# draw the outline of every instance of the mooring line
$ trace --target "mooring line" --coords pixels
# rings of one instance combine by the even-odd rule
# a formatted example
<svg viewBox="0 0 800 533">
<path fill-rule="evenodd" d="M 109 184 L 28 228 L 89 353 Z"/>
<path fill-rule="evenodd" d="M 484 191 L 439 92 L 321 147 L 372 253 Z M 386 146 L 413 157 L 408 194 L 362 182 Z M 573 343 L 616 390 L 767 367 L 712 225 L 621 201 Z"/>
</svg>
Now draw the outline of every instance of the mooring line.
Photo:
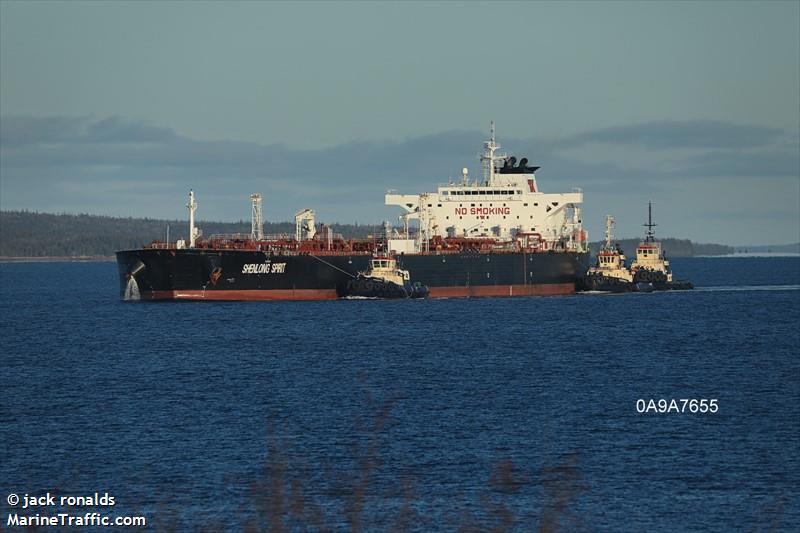
<svg viewBox="0 0 800 533">
<path fill-rule="evenodd" d="M 357 277 L 351 273 L 344 270 L 312 254 L 308 254 L 309 256 L 314 258 L 326 265 L 331 267 L 353 278 Z"/>
</svg>

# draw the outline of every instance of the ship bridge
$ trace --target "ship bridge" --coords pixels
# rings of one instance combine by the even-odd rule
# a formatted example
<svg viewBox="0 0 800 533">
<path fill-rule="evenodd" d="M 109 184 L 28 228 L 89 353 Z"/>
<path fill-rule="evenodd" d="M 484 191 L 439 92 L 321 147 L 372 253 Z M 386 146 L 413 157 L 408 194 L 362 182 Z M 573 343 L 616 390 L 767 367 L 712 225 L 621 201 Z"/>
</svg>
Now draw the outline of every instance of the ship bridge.
<svg viewBox="0 0 800 533">
<path fill-rule="evenodd" d="M 512 240 L 519 234 L 533 234 L 550 247 L 577 248 L 585 247 L 586 235 L 581 226 L 580 205 L 583 201 L 582 190 L 574 189 L 568 193 L 542 193 L 538 186 L 535 173 L 540 167 L 528 166 L 528 160 L 496 153 L 499 146 L 495 141 L 492 127 L 492 136 L 484 145 L 485 150 L 481 159 L 484 165 L 484 174 L 481 180 L 471 180 L 468 169 L 463 168 L 460 182 L 440 185 L 436 191 L 417 194 L 399 194 L 395 191 L 388 191 L 385 197 L 385 204 L 402 208 L 405 212 L 400 216 L 409 240 L 409 221 L 416 220 L 419 228 L 416 241 L 420 244 L 434 237 L 449 238 L 483 238 L 499 240 Z"/>
</svg>

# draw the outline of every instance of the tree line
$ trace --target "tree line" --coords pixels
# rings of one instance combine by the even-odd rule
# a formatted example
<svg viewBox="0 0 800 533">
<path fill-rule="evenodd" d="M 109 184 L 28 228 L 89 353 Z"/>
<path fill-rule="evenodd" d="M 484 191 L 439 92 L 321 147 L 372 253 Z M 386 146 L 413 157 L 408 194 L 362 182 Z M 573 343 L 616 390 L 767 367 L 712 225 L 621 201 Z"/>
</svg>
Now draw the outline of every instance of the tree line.
<svg viewBox="0 0 800 533">
<path fill-rule="evenodd" d="M 664 239 L 657 239 L 662 243 L 662 248 L 667 258 L 672 257 L 688 257 L 698 255 L 728 255 L 734 253 L 734 247 L 720 244 L 700 243 L 695 243 L 687 239 L 666 238 Z M 616 241 L 628 259 L 634 258 L 640 239 L 621 239 Z M 593 251 L 598 251 L 604 242 L 600 241 L 590 244 Z"/>
<path fill-rule="evenodd" d="M 80 214 L 55 214 L 24 211 L 0 211 L 0 257 L 72 257 L 111 256 L 118 250 L 138 248 L 155 240 L 166 241 L 168 227 L 171 241 L 188 238 L 188 222 L 184 220 L 171 220 L 144 218 L 127 218 Z M 251 221 L 224 222 L 202 221 L 196 223 L 204 235 L 244 233 L 251 234 Z M 331 224 L 333 232 L 342 234 L 346 238 L 363 237 L 376 231 L 378 225 L 342 224 Z M 264 234 L 295 234 L 295 222 L 265 222 Z"/>
<path fill-rule="evenodd" d="M 118 250 L 137 248 L 156 240 L 166 241 L 168 224 L 170 229 L 170 241 L 188 236 L 188 223 L 184 220 L 171 220 L 144 218 L 127 218 L 80 214 L 57 214 L 23 211 L 0 211 L 0 257 L 74 257 L 111 256 Z M 686 239 L 675 239 L 667 238 L 662 241 L 665 250 L 670 257 L 701 255 L 718 255 L 734 253 L 733 247 L 716 244 L 698 244 Z M 236 222 L 197 221 L 204 235 L 243 233 L 250 234 L 250 221 L 241 220 Z M 379 225 L 343 224 L 332 224 L 333 232 L 342 234 L 346 238 L 362 238 L 380 231 Z M 294 234 L 295 224 L 288 222 L 265 222 L 264 227 L 265 234 Z M 624 239 L 619 242 L 623 250 L 632 256 L 638 243 L 637 239 Z M 601 242 L 591 244 L 593 250 L 599 249 Z"/>
</svg>

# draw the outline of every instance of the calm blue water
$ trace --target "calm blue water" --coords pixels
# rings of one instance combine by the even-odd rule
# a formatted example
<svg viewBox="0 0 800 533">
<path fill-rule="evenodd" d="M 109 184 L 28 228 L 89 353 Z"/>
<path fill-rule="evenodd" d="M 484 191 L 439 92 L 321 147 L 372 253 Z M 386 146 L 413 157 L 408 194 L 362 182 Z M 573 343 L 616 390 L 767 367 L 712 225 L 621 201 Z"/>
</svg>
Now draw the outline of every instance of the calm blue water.
<svg viewBox="0 0 800 533">
<path fill-rule="evenodd" d="M 800 258 L 786 258 L 700 258 L 672 260 L 677 277 L 694 280 L 698 291 L 678 293 L 463 300 L 136 304 L 118 302 L 116 267 L 113 263 L 0 264 L 1 337 L 0 484 L 4 527 L 8 493 L 112 494 L 118 503 L 110 514 L 145 514 L 155 528 L 240 530 L 249 519 L 265 529 L 278 508 L 296 529 L 422 530 L 500 527 L 521 532 L 552 525 L 569 531 L 798 530 L 800 522 Z M 717 414 L 638 414 L 635 401 L 639 399 L 717 398 Z"/>
</svg>

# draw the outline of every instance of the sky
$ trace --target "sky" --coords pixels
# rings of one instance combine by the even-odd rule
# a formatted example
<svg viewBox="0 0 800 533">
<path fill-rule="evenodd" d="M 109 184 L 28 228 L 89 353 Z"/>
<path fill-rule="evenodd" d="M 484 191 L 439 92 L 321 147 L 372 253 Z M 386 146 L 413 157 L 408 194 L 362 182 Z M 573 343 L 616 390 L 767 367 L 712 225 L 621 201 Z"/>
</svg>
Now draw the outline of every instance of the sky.
<svg viewBox="0 0 800 533">
<path fill-rule="evenodd" d="M 249 194 L 262 192 L 266 220 L 290 220 L 299 209 L 311 207 L 322 221 L 373 223 L 397 218 L 398 209 L 382 205 L 387 188 L 409 193 L 430 191 L 466 166 L 479 175 L 477 156 L 491 120 L 496 121 L 498 140 L 505 150 L 543 167 L 536 175 L 544 192 L 585 191 L 584 225 L 599 239 L 605 214 L 616 215 L 619 237 L 639 236 L 651 200 L 661 235 L 734 245 L 800 242 L 800 2 L 461 3 L 93 2 L 20 2 L 0 0 L 0 208 L 184 219 L 187 189 L 197 191 L 200 219 L 236 220 L 249 218 Z"/>
</svg>

